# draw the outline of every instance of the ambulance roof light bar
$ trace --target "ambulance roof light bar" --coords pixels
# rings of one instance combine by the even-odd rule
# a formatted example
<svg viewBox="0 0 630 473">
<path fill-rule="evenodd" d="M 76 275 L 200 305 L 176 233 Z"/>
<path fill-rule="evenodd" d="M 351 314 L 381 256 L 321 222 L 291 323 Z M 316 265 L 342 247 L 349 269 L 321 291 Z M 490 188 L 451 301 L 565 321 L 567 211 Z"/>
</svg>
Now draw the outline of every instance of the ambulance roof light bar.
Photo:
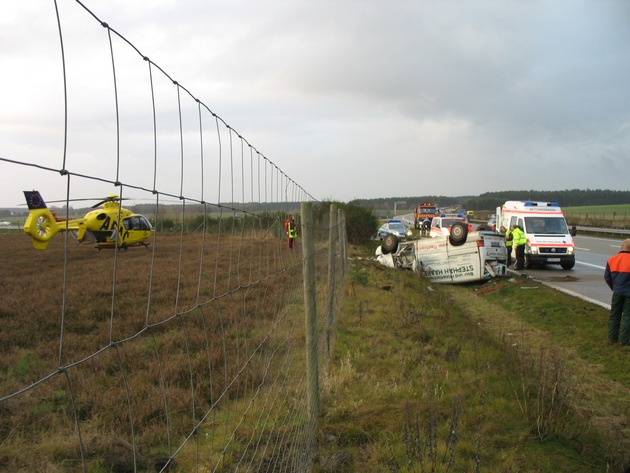
<svg viewBox="0 0 630 473">
<path fill-rule="evenodd" d="M 555 202 L 537 202 L 527 201 L 523 203 L 526 207 L 533 206 L 542 206 L 555 207 L 559 207 L 559 204 Z"/>
</svg>

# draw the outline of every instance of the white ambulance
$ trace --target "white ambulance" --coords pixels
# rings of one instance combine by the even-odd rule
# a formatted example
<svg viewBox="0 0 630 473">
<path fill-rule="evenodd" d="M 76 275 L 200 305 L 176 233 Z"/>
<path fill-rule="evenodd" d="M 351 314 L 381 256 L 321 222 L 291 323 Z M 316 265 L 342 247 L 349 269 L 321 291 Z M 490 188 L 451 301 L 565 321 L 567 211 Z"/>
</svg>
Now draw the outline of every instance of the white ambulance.
<svg viewBox="0 0 630 473">
<path fill-rule="evenodd" d="M 507 256 L 504 236 L 495 232 L 485 231 L 468 233 L 467 225 L 457 222 L 452 226 L 450 235 L 437 236 L 432 238 L 423 238 L 405 242 L 401 242 L 393 235 L 386 236 L 382 245 L 376 249 L 376 260 L 383 265 L 390 267 L 398 267 L 412 270 L 435 282 L 444 283 L 466 283 L 489 279 L 499 276 L 505 276 L 507 272 L 506 261 Z"/>
<path fill-rule="evenodd" d="M 497 232 L 502 225 L 510 231 L 516 223 L 525 233 L 527 240 L 525 251 L 525 268 L 528 269 L 533 265 L 559 264 L 562 268 L 568 270 L 573 268 L 575 264 L 574 245 L 573 236 L 568 227 L 560 206 L 556 203 L 550 202 L 518 201 L 508 201 L 496 209 L 496 226 Z"/>
</svg>

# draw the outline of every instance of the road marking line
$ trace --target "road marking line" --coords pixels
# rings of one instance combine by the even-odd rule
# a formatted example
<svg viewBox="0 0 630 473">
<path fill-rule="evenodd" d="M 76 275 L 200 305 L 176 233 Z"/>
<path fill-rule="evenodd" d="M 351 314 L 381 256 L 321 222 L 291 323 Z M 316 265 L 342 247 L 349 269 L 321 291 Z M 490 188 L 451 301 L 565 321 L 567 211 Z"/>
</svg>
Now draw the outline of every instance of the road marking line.
<svg viewBox="0 0 630 473">
<path fill-rule="evenodd" d="M 584 265 L 587 266 L 599 269 L 605 270 L 605 266 L 601 266 L 593 264 L 577 261 L 576 260 L 576 264 Z"/>
<path fill-rule="evenodd" d="M 575 247 L 575 249 L 582 251 L 591 251 L 591 250 L 587 248 Z"/>
<path fill-rule="evenodd" d="M 549 286 L 559 291 L 586 301 L 600 306 L 606 309 L 610 310 L 611 305 L 592 298 L 584 296 L 580 294 L 575 292 L 553 284 L 546 284 Z"/>
</svg>

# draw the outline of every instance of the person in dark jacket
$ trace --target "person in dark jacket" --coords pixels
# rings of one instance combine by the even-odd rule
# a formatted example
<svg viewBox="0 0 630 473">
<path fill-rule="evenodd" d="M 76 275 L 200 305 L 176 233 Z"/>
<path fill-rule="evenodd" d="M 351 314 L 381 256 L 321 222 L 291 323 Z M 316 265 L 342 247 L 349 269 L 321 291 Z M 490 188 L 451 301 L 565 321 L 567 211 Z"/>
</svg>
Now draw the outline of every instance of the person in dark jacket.
<svg viewBox="0 0 630 473">
<path fill-rule="evenodd" d="M 506 227 L 502 225 L 499 231 L 505 235 L 505 243 L 507 255 L 506 265 L 509 267 L 512 265 L 512 249 L 513 239 L 512 232 L 506 229 Z"/>
<path fill-rule="evenodd" d="M 290 216 L 289 220 L 286 226 L 287 227 L 288 245 L 290 249 L 294 249 L 295 247 L 295 240 L 297 236 L 297 228 L 295 218 L 292 216 Z"/>
<path fill-rule="evenodd" d="M 630 239 L 625 239 L 621 245 L 621 251 L 617 254 L 608 259 L 604 275 L 604 279 L 613 292 L 611 303 L 611 309 L 608 324 L 608 339 L 609 343 L 619 343 L 622 345 L 630 345 Z"/>
<path fill-rule="evenodd" d="M 431 222 L 432 221 L 427 218 L 425 218 L 422 223 L 422 235 L 428 236 L 430 232 Z"/>
</svg>

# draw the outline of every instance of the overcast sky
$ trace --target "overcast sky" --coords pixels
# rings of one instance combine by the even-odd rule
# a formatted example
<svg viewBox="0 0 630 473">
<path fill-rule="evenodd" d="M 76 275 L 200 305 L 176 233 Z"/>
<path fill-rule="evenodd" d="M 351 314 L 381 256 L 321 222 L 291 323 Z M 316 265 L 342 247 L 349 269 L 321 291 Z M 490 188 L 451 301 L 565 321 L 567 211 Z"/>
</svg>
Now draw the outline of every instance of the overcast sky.
<svg viewBox="0 0 630 473">
<path fill-rule="evenodd" d="M 358 198 L 428 195 L 474 195 L 489 191 L 524 189 L 549 190 L 598 188 L 628 190 L 630 182 L 630 2 L 626 0 L 549 1 L 347 0 L 223 0 L 82 0 L 85 5 L 201 101 L 314 198 L 347 201 Z M 151 188 L 154 147 L 152 110 L 147 64 L 121 40 L 113 39 L 118 83 L 121 141 L 117 145 L 111 59 L 106 30 L 74 0 L 58 0 L 64 39 L 68 85 L 68 121 L 67 168 L 72 172 L 113 178 L 119 152 L 121 181 Z M 60 169 L 64 146 L 64 109 L 61 53 L 53 1 L 34 0 L 27 2 L 2 2 L 0 17 L 0 158 Z M 177 194 L 181 185 L 178 116 L 174 89 L 156 79 L 159 161 L 165 163 L 156 181 L 161 189 Z M 0 206 L 13 206 L 23 201 L 21 190 L 40 189 L 48 199 L 65 198 L 66 181 L 62 176 L 0 160 Z M 184 129 L 190 130 L 185 156 L 194 159 L 196 107 L 184 101 Z M 73 179 L 73 197 L 93 192 L 110 193 L 112 187 Z M 186 164 L 185 194 L 192 191 L 194 168 Z M 212 181 L 213 165 L 208 165 L 204 176 Z M 211 143 L 210 122 L 203 138 Z M 216 201 L 209 183 L 207 200 Z"/>
</svg>

